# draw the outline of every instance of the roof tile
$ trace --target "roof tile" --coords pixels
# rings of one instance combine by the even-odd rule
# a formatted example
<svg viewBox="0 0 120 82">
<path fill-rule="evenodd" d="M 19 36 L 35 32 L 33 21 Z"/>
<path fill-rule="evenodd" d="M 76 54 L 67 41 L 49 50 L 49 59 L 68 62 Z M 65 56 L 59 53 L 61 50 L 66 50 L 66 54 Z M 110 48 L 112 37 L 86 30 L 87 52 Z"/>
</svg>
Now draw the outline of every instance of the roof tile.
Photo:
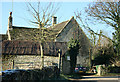
<svg viewBox="0 0 120 82">
<path fill-rule="evenodd" d="M 15 40 L 11 41 L 7 40 L 4 40 L 2 43 L 2 54 L 5 55 L 5 54 L 8 55 L 39 55 L 40 53 L 40 46 L 38 42 L 28 41 L 21 41 Z M 59 48 L 60 49 L 63 51 L 62 55 L 64 55 L 67 50 L 67 43 L 65 42 L 47 42 L 47 44 L 43 44 L 44 55 L 53 56 L 57 56 L 57 52 Z"/>
</svg>

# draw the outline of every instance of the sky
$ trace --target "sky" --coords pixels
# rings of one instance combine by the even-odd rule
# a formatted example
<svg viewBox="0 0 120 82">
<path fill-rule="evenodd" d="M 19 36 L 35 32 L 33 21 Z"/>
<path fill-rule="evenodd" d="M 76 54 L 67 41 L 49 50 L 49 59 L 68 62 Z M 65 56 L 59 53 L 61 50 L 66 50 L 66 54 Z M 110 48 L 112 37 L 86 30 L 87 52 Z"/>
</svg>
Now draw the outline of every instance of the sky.
<svg viewBox="0 0 120 82">
<path fill-rule="evenodd" d="M 90 0 L 86 1 L 82 0 L 81 1 L 77 1 L 71 0 L 70 2 L 66 1 L 67 2 L 63 1 L 65 2 L 56 2 L 54 3 L 59 3 L 59 8 L 60 8 L 56 14 L 55 16 L 57 16 L 57 23 L 59 23 L 63 21 L 69 20 L 72 16 L 75 16 L 74 12 L 79 11 L 84 11 L 85 7 L 89 6 L 87 5 L 93 2 L 88 1 Z M 27 11 L 26 2 L 24 1 L 13 1 L 13 15 L 12 13 L 13 19 L 13 26 L 18 26 L 29 27 L 33 27 L 35 26 L 31 26 L 31 25 L 28 21 L 27 19 L 30 17 L 31 17 Z M 0 18 L 2 18 L 2 20 L 0 20 L 0 22 L 3 24 L 0 24 L 0 34 L 5 34 L 7 30 L 8 21 L 9 13 L 10 12 L 12 11 L 12 3 L 11 1 L 13 0 L 8 0 L 10 1 L 6 1 L 0 2 L 0 9 L 1 7 L 0 11 L 3 13 L 0 13 Z M 115 31 L 111 28 L 108 28 L 110 27 L 103 24 L 98 24 L 94 25 L 90 24 L 92 28 L 94 31 L 99 32 L 99 30 L 103 30 L 105 34 L 109 36 L 110 37 L 112 37 L 112 32 L 113 32 Z M 42 5 L 43 3 L 43 5 L 47 3 L 48 2 L 43 2 L 45 1 L 41 2 Z M 85 12 L 83 15 L 86 14 Z M 85 29 L 83 28 L 82 28 L 83 30 Z M 78 22 L 79 24 L 79 21 Z M 102 28 L 99 28 L 100 27 Z"/>
</svg>

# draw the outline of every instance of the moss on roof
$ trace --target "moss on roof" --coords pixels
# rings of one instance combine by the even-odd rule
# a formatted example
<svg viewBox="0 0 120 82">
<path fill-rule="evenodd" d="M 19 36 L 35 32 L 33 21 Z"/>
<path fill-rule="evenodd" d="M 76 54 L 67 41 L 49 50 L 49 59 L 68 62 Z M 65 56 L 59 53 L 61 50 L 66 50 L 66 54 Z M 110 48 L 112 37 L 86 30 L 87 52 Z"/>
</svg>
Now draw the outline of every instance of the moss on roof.
<svg viewBox="0 0 120 82">
<path fill-rule="evenodd" d="M 21 27 L 13 26 L 12 28 L 14 29 L 10 30 L 11 39 L 14 40 L 41 40 L 40 35 L 41 37 L 41 32 L 39 28 L 33 28 L 25 27 Z M 65 21 L 60 23 L 45 29 L 44 28 L 44 33 L 46 30 L 46 36 L 53 38 L 53 41 L 56 37 L 56 36 L 60 31 L 61 30 L 63 29 L 68 21 Z"/>
<path fill-rule="evenodd" d="M 67 23 L 68 21 L 69 20 L 62 22 L 53 26 L 52 26 L 47 29 L 54 29 L 59 31 L 63 29 Z"/>
<path fill-rule="evenodd" d="M 11 39 L 14 40 L 33 40 L 36 34 L 36 33 L 40 33 L 39 29 L 35 28 L 31 28 L 21 27 L 16 27 L 14 25 L 12 30 L 10 30 Z"/>
</svg>

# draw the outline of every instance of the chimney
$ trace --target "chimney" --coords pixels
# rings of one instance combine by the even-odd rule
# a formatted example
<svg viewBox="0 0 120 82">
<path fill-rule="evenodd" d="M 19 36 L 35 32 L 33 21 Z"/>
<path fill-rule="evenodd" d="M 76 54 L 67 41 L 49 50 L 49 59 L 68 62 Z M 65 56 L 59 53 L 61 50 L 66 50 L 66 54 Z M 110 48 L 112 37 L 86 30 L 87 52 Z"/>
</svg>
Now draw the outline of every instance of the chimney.
<svg viewBox="0 0 120 82">
<path fill-rule="evenodd" d="M 8 40 L 11 40 L 10 30 L 12 30 L 12 12 L 10 12 L 10 15 L 8 19 L 8 31 L 7 32 L 8 36 Z"/>
<path fill-rule="evenodd" d="M 53 16 L 52 19 L 52 25 L 55 26 L 53 25 L 57 24 L 57 17 Z"/>
<path fill-rule="evenodd" d="M 10 12 L 10 15 L 8 19 L 8 30 L 12 30 L 12 12 Z"/>
</svg>

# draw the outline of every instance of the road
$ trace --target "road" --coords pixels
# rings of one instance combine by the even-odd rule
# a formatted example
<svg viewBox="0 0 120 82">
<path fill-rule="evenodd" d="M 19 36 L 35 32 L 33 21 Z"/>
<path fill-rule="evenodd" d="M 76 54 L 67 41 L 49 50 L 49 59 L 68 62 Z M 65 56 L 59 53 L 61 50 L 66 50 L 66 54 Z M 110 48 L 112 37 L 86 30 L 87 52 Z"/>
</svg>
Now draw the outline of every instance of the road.
<svg viewBox="0 0 120 82">
<path fill-rule="evenodd" d="M 2 75 L 0 73 L 0 82 L 2 81 Z"/>
<path fill-rule="evenodd" d="M 82 76 L 82 79 L 71 79 L 69 80 L 73 81 L 77 82 L 75 81 L 84 82 L 120 82 L 120 76 L 114 76 L 106 77 L 100 76 L 96 76 L 92 75 L 94 76 L 90 75 L 92 76 Z"/>
</svg>

